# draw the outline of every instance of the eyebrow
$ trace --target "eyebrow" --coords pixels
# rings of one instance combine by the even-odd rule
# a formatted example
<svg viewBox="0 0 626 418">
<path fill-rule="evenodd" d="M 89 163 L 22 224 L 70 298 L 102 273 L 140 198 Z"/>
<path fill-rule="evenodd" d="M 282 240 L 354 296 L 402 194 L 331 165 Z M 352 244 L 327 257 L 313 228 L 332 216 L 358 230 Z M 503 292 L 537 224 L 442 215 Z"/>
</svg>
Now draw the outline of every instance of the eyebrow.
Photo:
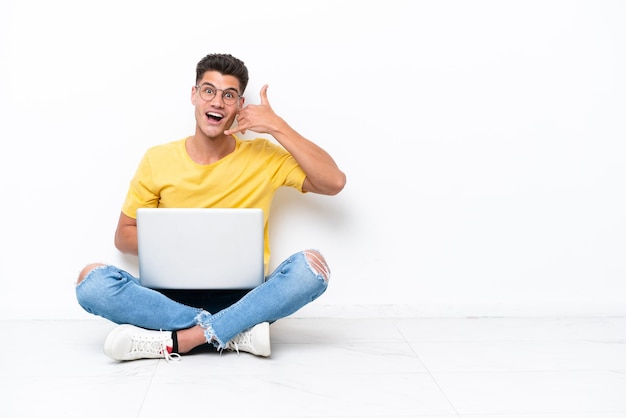
<svg viewBox="0 0 626 418">
<path fill-rule="evenodd" d="M 225 89 L 220 89 L 218 88 L 214 85 L 211 83 L 205 82 L 200 85 L 197 87 L 202 87 L 209 86 L 219 90 L 222 90 L 223 92 L 228 91 L 233 91 L 237 93 L 239 96 L 239 94 L 238 90 L 232 87 L 229 87 Z"/>
</svg>

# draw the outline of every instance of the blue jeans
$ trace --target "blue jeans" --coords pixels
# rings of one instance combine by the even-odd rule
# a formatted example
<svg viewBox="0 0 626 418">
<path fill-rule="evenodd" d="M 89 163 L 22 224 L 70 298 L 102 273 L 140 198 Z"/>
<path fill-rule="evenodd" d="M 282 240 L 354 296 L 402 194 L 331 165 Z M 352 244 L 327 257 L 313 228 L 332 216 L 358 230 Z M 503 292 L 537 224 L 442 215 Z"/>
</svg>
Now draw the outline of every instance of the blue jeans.
<svg viewBox="0 0 626 418">
<path fill-rule="evenodd" d="M 118 324 L 130 324 L 148 329 L 161 330 L 180 330 L 199 325 L 204 329 L 205 337 L 218 348 L 223 348 L 237 334 L 261 322 L 273 322 L 291 314 L 320 296 L 327 289 L 329 272 L 327 268 L 323 268 L 324 272 L 319 272 L 320 264 L 327 265 L 319 259 L 312 265 L 307 257 L 308 251 L 302 251 L 291 256 L 281 264 L 268 276 L 263 284 L 253 289 L 232 305 L 215 313 L 211 313 L 200 307 L 192 307 L 175 301 L 155 290 L 143 287 L 137 279 L 127 272 L 110 265 L 97 267 L 90 271 L 76 287 L 76 294 L 79 304 L 88 312 L 110 320 Z"/>
</svg>

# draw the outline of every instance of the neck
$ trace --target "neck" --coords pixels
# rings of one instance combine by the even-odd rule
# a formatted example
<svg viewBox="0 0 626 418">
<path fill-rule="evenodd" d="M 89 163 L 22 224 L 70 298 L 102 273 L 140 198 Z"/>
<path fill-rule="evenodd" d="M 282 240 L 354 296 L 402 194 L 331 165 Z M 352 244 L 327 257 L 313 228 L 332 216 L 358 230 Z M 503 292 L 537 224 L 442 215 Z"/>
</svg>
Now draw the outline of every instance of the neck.
<svg viewBox="0 0 626 418">
<path fill-rule="evenodd" d="M 218 161 L 234 151 L 236 143 L 234 136 L 222 136 L 215 138 L 210 138 L 204 135 L 196 133 L 195 135 L 188 138 L 185 145 L 188 153 L 194 162 L 205 165 L 214 163 Z"/>
</svg>

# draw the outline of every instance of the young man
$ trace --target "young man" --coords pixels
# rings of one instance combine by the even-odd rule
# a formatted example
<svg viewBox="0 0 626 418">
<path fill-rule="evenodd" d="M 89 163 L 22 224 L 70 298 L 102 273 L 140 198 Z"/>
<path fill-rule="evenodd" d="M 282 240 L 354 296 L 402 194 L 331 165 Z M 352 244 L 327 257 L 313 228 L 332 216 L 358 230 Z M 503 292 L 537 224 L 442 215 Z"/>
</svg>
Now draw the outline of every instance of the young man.
<svg viewBox="0 0 626 418">
<path fill-rule="evenodd" d="M 136 209 L 143 207 L 251 207 L 264 209 L 266 238 L 272 197 L 279 187 L 286 186 L 305 192 L 334 195 L 343 189 L 347 178 L 328 153 L 302 136 L 273 111 L 267 97 L 267 84 L 260 90 L 261 104 L 244 106 L 244 94 L 248 81 L 248 70 L 242 61 L 228 54 L 209 54 L 196 65 L 196 84 L 191 89 L 191 102 L 195 108 L 196 132 L 190 137 L 150 148 L 145 154 L 131 182 L 119 219 L 114 243 L 122 253 L 138 255 Z M 142 286 L 137 278 L 114 266 L 97 263 L 88 265 L 80 272 L 76 287 L 77 302 L 87 311 L 119 324 L 105 340 L 105 354 L 116 360 L 131 360 L 143 358 L 174 358 L 208 342 L 219 350 L 245 351 L 260 356 L 270 356 L 269 324 L 295 312 L 321 295 L 327 289 L 330 271 L 320 251 L 308 249 L 294 254 L 267 276 L 265 283 L 246 293 L 221 291 L 157 291 Z M 279 144 L 265 139 L 243 140 L 234 135 L 248 130 L 271 135 Z M 270 254 L 267 238 L 265 252 L 266 272 Z"/>
</svg>

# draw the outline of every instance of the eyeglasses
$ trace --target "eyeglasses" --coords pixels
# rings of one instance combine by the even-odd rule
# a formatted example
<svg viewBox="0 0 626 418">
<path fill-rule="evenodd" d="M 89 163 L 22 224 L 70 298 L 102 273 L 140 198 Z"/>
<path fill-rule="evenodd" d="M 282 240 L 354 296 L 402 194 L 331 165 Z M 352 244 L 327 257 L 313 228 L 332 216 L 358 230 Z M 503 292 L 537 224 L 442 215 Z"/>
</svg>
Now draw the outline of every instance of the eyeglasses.
<svg viewBox="0 0 626 418">
<path fill-rule="evenodd" d="M 201 98 L 206 101 L 210 101 L 214 99 L 218 91 L 221 91 L 222 93 L 221 97 L 224 103 L 230 105 L 235 104 L 240 97 L 239 93 L 235 89 L 231 88 L 223 90 L 224 89 L 219 89 L 212 85 L 207 83 L 205 83 L 200 86 L 196 85 L 195 88 L 198 89 Z"/>
</svg>

